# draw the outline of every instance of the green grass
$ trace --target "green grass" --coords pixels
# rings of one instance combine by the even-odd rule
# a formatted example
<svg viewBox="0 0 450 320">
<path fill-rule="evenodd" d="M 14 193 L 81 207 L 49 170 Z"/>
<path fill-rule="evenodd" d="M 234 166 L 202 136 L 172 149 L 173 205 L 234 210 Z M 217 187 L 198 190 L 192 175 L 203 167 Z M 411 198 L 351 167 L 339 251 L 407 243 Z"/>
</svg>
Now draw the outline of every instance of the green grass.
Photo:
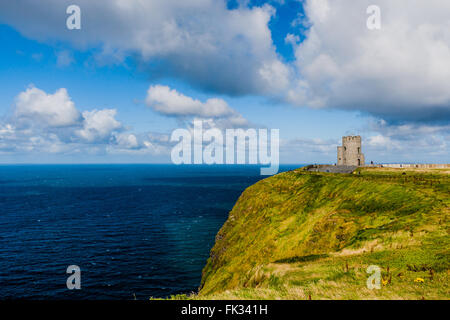
<svg viewBox="0 0 450 320">
<path fill-rule="evenodd" d="M 359 169 L 353 174 L 316 173 L 297 170 L 280 174 L 261 181 L 245 190 L 230 213 L 229 218 L 219 232 L 207 263 L 204 269 L 199 293 L 182 297 L 193 299 L 387 299 L 446 299 L 450 298 L 449 283 L 450 256 L 449 225 L 450 182 L 448 174 L 439 170 L 431 171 Z M 366 289 L 366 268 L 373 264 L 383 269 L 386 284 L 379 290 Z M 424 278 L 424 283 L 413 282 L 418 278 Z"/>
</svg>

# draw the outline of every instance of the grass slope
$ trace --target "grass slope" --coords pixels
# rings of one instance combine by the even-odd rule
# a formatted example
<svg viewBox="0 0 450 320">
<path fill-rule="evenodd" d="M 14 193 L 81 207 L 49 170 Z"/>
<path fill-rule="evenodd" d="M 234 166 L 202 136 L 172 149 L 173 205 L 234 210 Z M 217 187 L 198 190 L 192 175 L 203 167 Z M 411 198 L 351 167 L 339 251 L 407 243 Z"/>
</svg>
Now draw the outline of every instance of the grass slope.
<svg viewBox="0 0 450 320">
<path fill-rule="evenodd" d="M 215 244 L 203 272 L 200 293 L 189 296 L 177 296 L 173 298 L 215 299 L 448 299 L 450 295 L 449 283 L 450 255 L 449 219 L 450 211 L 449 175 L 446 170 L 417 171 L 368 169 L 364 168 L 352 174 L 315 173 L 297 170 L 280 174 L 261 181 L 245 190 L 230 213 L 228 219 L 217 235 Z M 378 265 L 382 271 L 382 289 L 369 290 L 366 286 L 368 275 L 365 271 L 369 265 Z"/>
</svg>

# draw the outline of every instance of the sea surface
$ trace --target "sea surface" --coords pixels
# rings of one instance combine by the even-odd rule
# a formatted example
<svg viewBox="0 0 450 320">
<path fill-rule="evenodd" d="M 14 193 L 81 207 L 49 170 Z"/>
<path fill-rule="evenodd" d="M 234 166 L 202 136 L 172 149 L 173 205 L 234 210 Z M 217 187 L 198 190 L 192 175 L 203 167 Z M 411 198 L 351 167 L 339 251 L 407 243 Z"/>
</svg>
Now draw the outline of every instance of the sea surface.
<svg viewBox="0 0 450 320">
<path fill-rule="evenodd" d="M 229 212 L 243 190 L 263 177 L 258 166 L 186 166 L 164 165 L 1 165 L 0 170 L 0 299 L 146 299 L 196 291 L 200 283 L 202 269 L 206 262 L 216 234 L 227 218 Z M 66 286 L 67 275 L 66 270 L 69 265 L 78 265 L 81 270 L 81 290 L 68 290 Z M 296 168 L 301 165 L 280 166 L 280 172 Z"/>
</svg>

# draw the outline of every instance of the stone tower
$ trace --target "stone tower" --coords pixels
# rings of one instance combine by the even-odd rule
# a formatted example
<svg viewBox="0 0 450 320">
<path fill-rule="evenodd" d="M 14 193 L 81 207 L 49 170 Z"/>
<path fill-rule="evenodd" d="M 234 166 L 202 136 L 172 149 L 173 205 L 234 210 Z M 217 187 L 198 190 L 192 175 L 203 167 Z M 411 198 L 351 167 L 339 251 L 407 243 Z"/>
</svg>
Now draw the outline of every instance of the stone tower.
<svg viewBox="0 0 450 320">
<path fill-rule="evenodd" d="M 356 166 L 365 166 L 365 161 L 364 156 L 361 150 L 361 136 L 343 136 L 342 139 L 342 146 L 337 147 L 337 165 Z"/>
</svg>

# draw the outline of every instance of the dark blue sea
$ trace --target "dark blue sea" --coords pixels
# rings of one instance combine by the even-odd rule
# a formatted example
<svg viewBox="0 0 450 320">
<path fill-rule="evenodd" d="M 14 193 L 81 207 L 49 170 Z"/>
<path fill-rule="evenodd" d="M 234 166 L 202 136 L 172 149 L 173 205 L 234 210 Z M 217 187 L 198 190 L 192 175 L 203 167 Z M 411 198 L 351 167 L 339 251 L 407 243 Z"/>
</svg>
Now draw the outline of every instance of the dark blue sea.
<svg viewBox="0 0 450 320">
<path fill-rule="evenodd" d="M 164 165 L 2 165 L 0 169 L 0 299 L 146 299 L 196 291 L 200 283 L 202 269 L 206 262 L 216 234 L 226 219 L 236 200 L 245 188 L 263 178 L 257 166 L 186 166 Z M 67 277 L 66 270 L 69 265 L 78 265 L 81 270 L 81 290 L 68 290 L 66 286 Z M 300 166 L 280 166 L 280 172 L 290 170 Z"/>
</svg>

